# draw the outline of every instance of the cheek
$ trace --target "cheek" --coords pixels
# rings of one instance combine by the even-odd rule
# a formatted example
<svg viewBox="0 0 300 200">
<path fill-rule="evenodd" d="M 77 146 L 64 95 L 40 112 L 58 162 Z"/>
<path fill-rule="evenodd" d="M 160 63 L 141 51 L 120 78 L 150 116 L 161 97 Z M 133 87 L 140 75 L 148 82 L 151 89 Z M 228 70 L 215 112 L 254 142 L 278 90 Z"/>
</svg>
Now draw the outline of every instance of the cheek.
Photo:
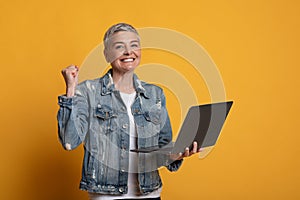
<svg viewBox="0 0 300 200">
<path fill-rule="evenodd" d="M 118 59 L 121 55 L 122 57 L 122 53 L 117 51 L 110 51 L 109 54 L 109 56 L 108 56 L 111 63 Z"/>
<path fill-rule="evenodd" d="M 135 50 L 134 53 L 137 57 L 140 57 L 141 55 L 141 50 Z"/>
</svg>

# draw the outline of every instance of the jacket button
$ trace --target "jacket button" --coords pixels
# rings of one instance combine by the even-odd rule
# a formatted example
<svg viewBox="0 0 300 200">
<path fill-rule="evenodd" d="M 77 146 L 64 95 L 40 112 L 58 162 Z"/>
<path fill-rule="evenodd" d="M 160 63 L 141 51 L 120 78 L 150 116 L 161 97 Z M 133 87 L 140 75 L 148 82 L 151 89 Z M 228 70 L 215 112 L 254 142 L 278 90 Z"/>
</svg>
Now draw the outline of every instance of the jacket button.
<svg viewBox="0 0 300 200">
<path fill-rule="evenodd" d="M 128 126 L 128 124 L 123 124 L 122 128 L 126 129 Z"/>
<path fill-rule="evenodd" d="M 121 191 L 121 194 L 124 190 L 122 187 L 118 189 L 120 193 Z"/>
</svg>

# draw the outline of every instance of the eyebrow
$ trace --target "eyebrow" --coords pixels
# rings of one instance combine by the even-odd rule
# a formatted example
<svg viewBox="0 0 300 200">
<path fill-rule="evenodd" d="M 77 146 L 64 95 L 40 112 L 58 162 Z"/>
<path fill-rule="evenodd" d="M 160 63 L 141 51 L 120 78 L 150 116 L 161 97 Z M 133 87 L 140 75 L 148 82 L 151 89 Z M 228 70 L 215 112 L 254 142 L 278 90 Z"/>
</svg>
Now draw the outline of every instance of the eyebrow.
<svg viewBox="0 0 300 200">
<path fill-rule="evenodd" d="M 118 41 L 116 42 L 114 42 L 113 45 L 120 44 L 124 44 L 124 42 Z M 138 42 L 139 43 L 141 41 L 137 40 L 133 40 L 129 42 L 132 43 Z"/>
<path fill-rule="evenodd" d="M 139 43 L 141 41 L 137 40 L 132 40 L 130 43 L 138 42 Z"/>
</svg>

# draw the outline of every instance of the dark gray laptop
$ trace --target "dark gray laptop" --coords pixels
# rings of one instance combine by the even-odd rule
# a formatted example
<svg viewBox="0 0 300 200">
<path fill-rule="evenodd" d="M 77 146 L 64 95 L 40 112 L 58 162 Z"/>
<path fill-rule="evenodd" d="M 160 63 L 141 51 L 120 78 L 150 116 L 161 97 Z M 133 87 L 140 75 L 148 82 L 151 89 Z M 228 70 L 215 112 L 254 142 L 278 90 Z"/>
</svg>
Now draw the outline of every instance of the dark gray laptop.
<svg viewBox="0 0 300 200">
<path fill-rule="evenodd" d="M 134 152 L 145 153 L 155 152 L 160 153 L 164 153 L 177 154 L 184 151 L 187 146 L 191 150 L 193 146 L 193 142 L 196 141 L 199 147 L 203 148 L 213 146 L 216 142 L 220 134 L 222 127 L 234 101 L 229 101 L 227 102 L 222 102 L 202 105 L 192 106 L 189 110 L 182 125 L 175 143 L 172 142 L 160 148 L 158 146 L 136 149 L 130 150 Z"/>
</svg>

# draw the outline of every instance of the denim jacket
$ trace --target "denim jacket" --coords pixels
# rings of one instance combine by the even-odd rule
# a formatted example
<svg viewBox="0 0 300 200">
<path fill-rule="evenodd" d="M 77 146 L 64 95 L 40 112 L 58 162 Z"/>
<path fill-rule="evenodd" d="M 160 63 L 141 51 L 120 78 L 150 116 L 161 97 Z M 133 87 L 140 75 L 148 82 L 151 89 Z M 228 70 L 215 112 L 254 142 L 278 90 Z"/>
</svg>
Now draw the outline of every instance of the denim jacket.
<svg viewBox="0 0 300 200">
<path fill-rule="evenodd" d="M 119 195 L 127 193 L 128 188 L 127 184 L 128 174 L 129 152 L 129 119 L 125 105 L 122 100 L 119 91 L 115 89 L 110 69 L 102 78 L 86 81 L 78 85 L 74 96 L 69 98 L 65 96 L 58 96 L 60 108 L 57 115 L 58 121 L 58 129 L 60 142 L 66 150 L 72 150 L 82 143 L 84 147 L 84 153 L 82 173 L 82 177 L 80 183 L 80 189 L 98 193 Z M 169 143 L 172 139 L 172 132 L 169 117 L 166 108 L 165 97 L 162 88 L 140 81 L 135 74 L 133 78 L 135 90 L 137 94 L 134 102 L 131 108 L 135 123 L 138 137 L 137 142 L 137 147 L 142 148 L 154 146 L 163 146 Z M 171 171 L 176 171 L 180 166 L 183 160 L 172 162 L 167 155 L 155 154 L 148 154 L 140 153 L 138 161 L 138 180 L 141 193 L 146 194 L 160 188 L 162 184 L 157 168 L 161 166 L 165 166 Z"/>
</svg>

